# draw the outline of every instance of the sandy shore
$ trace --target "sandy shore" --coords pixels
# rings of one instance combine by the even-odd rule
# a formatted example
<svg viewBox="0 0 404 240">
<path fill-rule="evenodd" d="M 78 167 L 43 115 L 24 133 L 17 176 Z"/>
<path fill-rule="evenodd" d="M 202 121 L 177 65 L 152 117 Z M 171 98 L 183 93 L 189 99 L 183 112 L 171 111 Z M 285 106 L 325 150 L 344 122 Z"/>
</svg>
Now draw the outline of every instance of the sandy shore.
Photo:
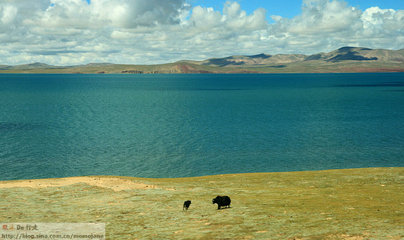
<svg viewBox="0 0 404 240">
<path fill-rule="evenodd" d="M 0 182 L 0 188 L 39 188 L 58 187 L 62 187 L 82 183 L 93 186 L 110 189 L 117 192 L 122 190 L 147 189 L 155 189 L 159 187 L 151 184 L 147 184 L 140 180 L 136 181 L 137 180 L 120 177 L 108 176 L 84 176 L 82 177 L 74 177 L 51 179 L 37 179 L 29 180 L 7 181 Z"/>
<path fill-rule="evenodd" d="M 235 174 L 188 178 L 162 179 L 147 179 L 127 177 L 99 176 L 73 177 L 69 178 L 4 181 L 0 181 L 0 222 L 99 222 L 106 223 L 107 239 L 404 239 L 404 233 L 404 168 L 369 168 L 303 172 Z M 217 195 L 229 195 L 232 200 L 232 208 L 220 210 L 210 202 Z M 188 199 L 193 201 L 188 211 L 182 211 L 182 203 Z"/>
</svg>

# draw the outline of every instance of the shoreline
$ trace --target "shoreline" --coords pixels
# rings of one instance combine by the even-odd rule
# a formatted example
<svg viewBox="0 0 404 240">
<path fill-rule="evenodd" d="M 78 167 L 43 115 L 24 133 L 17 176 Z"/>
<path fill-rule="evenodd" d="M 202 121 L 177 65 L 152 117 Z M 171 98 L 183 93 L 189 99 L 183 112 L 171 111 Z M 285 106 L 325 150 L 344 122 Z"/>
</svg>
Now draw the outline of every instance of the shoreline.
<svg viewBox="0 0 404 240">
<path fill-rule="evenodd" d="M 352 240 L 371 239 L 385 239 L 398 240 L 404 237 L 402 222 L 404 199 L 404 167 L 390 167 L 388 168 L 361 168 L 333 170 L 262 173 L 227 174 L 185 178 L 144 178 L 109 176 L 90 176 L 63 178 L 0 181 L 0 222 L 15 223 L 19 222 L 32 223 L 106 223 L 106 239 L 274 239 L 348 239 Z M 227 195 L 232 199 L 231 208 L 220 210 L 211 201 L 218 195 Z M 185 200 L 191 200 L 192 204 L 186 212 L 181 208 Z"/>
<path fill-rule="evenodd" d="M 195 74 L 199 75 L 220 74 L 226 75 L 237 74 L 246 74 L 244 75 L 257 74 L 261 75 L 268 74 L 348 74 L 381 73 L 404 73 L 404 68 L 396 69 L 385 69 L 385 71 L 380 71 L 380 69 L 373 69 L 350 71 L 294 71 L 262 72 L 245 72 L 241 71 L 221 72 L 177 72 L 169 73 L 171 72 L 149 73 L 133 73 L 111 72 L 106 72 L 102 73 L 96 72 L 64 72 L 42 71 L 4 71 L 0 70 L 0 75 L 13 74 L 38 74 L 61 75 L 174 75 L 179 74 L 177 75 Z"/>
<path fill-rule="evenodd" d="M 161 181 L 180 180 L 205 179 L 219 177 L 227 177 L 268 175 L 287 174 L 304 174 L 315 173 L 338 172 L 345 173 L 358 171 L 375 170 L 375 171 L 385 169 L 402 169 L 404 174 L 404 167 L 369 167 L 365 168 L 359 167 L 361 168 L 348 168 L 336 169 L 314 170 L 294 171 L 272 172 L 231 173 L 219 174 L 205 175 L 201 176 L 183 177 L 160 178 L 138 177 L 129 176 L 111 175 L 91 175 L 75 176 L 65 177 L 43 178 L 22 179 L 4 180 L 0 180 L 0 188 L 7 188 L 6 184 L 7 185 L 18 185 L 18 183 L 29 182 L 24 184 L 28 186 L 36 186 L 43 183 L 42 187 L 47 186 L 51 187 L 56 186 L 64 186 L 70 184 L 63 183 L 64 181 L 69 182 L 73 184 L 80 182 L 86 182 L 92 185 L 100 185 L 94 183 L 94 179 L 120 179 L 124 180 L 130 184 L 130 181 L 151 181 L 156 180 L 154 181 L 163 180 Z M 57 183 L 51 184 L 46 184 L 45 183 L 55 181 Z M 107 180 L 106 185 L 110 184 Z"/>
</svg>

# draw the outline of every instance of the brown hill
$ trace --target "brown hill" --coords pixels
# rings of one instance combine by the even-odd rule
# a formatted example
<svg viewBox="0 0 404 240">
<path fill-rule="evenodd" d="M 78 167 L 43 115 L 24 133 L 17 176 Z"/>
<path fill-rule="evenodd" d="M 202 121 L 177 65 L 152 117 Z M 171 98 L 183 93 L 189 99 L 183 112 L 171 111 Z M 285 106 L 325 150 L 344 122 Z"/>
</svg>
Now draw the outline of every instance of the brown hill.
<svg viewBox="0 0 404 240">
<path fill-rule="evenodd" d="M 41 63 L 37 63 L 13 66 L 8 66 L 4 65 L 0 66 L 0 73 L 122 73 L 131 74 L 154 73 L 292 73 L 347 72 L 404 72 L 404 49 L 398 50 L 373 49 L 358 47 L 343 47 L 328 53 L 319 53 L 311 55 L 293 54 L 275 54 L 277 55 L 262 54 L 246 56 L 231 56 L 223 58 L 214 58 L 201 61 L 195 61 L 185 60 L 172 63 L 153 65 L 131 65 L 104 63 L 91 63 L 86 65 L 70 66 L 53 66 Z"/>
</svg>

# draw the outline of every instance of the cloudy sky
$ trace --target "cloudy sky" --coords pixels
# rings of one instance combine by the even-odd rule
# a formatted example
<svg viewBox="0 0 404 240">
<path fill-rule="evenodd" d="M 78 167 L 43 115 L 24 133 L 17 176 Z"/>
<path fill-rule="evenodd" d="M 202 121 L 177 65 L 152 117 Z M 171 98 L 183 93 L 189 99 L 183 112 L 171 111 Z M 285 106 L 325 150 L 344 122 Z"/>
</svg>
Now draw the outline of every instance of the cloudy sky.
<svg viewBox="0 0 404 240">
<path fill-rule="evenodd" d="M 343 46 L 358 46 L 374 48 L 397 49 L 404 49 L 404 0 L 398 0 L 237 0 L 231 1 L 217 0 L 56 0 L 0 0 L 0 64 L 10 65 L 40 62 L 56 65 L 71 65 L 101 62 L 136 64 L 147 64 L 171 62 L 184 59 L 195 60 L 233 55 L 251 55 L 261 53 L 273 54 L 282 53 L 299 53 L 308 54 L 331 51 Z"/>
</svg>

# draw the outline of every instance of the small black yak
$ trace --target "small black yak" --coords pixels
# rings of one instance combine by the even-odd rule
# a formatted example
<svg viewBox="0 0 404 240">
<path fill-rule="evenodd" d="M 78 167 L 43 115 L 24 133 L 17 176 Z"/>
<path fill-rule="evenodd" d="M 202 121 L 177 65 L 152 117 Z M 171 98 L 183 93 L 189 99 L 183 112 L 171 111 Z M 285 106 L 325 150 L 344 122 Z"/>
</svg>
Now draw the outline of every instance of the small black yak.
<svg viewBox="0 0 404 240">
<path fill-rule="evenodd" d="M 188 210 L 189 206 L 190 206 L 191 202 L 192 201 L 188 200 L 184 202 L 183 206 L 183 210 Z"/>
<path fill-rule="evenodd" d="M 221 209 L 221 207 L 225 207 L 230 208 L 231 199 L 227 196 L 218 196 L 212 200 L 212 203 L 215 204 L 215 203 L 218 204 L 218 209 Z"/>
</svg>

